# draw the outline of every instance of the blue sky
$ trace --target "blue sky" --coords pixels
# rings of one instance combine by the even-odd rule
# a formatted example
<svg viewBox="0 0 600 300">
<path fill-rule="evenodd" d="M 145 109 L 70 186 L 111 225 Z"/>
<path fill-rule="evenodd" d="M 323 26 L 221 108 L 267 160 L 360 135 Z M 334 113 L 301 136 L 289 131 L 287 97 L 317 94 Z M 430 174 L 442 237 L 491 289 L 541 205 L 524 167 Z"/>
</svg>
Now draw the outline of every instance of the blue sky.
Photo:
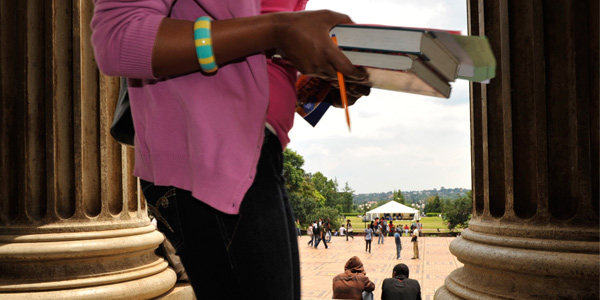
<svg viewBox="0 0 600 300">
<path fill-rule="evenodd" d="M 445 99 L 372 89 L 371 95 L 362 98 L 350 108 L 352 132 L 348 131 L 343 110 L 331 107 L 314 129 L 298 116 L 290 134 L 291 142 L 287 147 L 297 152 L 305 158 L 304 170 L 313 173 L 319 171 L 331 179 L 336 178 L 341 188 L 346 181 L 356 193 L 385 192 L 398 189 L 405 191 L 447 187 L 471 188 L 470 153 L 469 97 L 468 81 L 458 80 L 452 84 L 451 98 Z M 458 30 L 467 35 L 466 5 L 464 0 L 416 0 L 310 0 L 306 9 L 329 9 L 347 14 L 357 23 Z"/>
</svg>

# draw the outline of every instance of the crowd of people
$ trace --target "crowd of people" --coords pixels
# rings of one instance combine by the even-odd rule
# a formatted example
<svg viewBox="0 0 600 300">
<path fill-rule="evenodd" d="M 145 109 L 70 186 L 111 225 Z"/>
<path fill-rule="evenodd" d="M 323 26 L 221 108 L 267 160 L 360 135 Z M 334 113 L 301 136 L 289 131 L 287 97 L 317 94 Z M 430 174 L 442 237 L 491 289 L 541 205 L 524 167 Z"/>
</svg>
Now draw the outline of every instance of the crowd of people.
<svg viewBox="0 0 600 300">
<path fill-rule="evenodd" d="M 376 218 L 364 229 L 365 251 L 371 253 L 373 239 L 377 238 L 379 244 L 384 244 L 386 237 L 393 237 L 396 247 L 396 258 L 401 260 L 402 241 L 401 237 L 409 236 L 413 247 L 413 259 L 419 259 L 419 250 L 418 246 L 419 238 L 422 234 L 423 225 L 417 220 L 410 224 L 398 224 L 394 225 L 393 221 L 386 218 Z M 345 263 L 343 272 L 335 276 L 332 281 L 333 299 L 351 299 L 368 300 L 372 299 L 376 286 L 367 276 L 363 263 L 358 256 L 353 256 Z M 381 300 L 402 299 L 421 299 L 421 289 L 418 280 L 410 279 L 408 265 L 400 263 L 393 268 L 391 277 L 384 280 L 381 287 Z M 322 242 L 327 250 L 331 241 L 331 236 L 345 237 L 347 241 L 355 238 L 352 224 L 350 220 L 340 226 L 339 230 L 332 229 L 332 223 L 330 219 L 325 220 L 321 218 L 312 222 L 305 231 L 310 238 L 307 245 L 316 248 Z M 300 224 L 298 221 L 298 234 L 301 235 Z"/>
<path fill-rule="evenodd" d="M 377 244 L 384 244 L 386 236 L 393 237 L 396 245 L 397 255 L 397 259 L 401 259 L 401 254 L 402 246 L 401 237 L 405 235 L 411 237 L 411 242 L 413 245 L 413 255 L 412 259 L 419 259 L 418 240 L 422 233 L 423 226 L 418 219 L 412 223 L 409 228 L 408 224 L 402 225 L 394 225 L 392 220 L 388 220 L 383 218 L 376 218 L 364 229 L 365 251 L 371 253 L 372 246 L 372 240 L 377 236 Z M 321 241 L 327 250 L 330 247 L 326 244 L 331 242 L 331 236 L 345 236 L 347 242 L 350 238 L 354 241 L 354 231 L 350 220 L 346 220 L 346 225 L 342 224 L 338 231 L 332 230 L 332 223 L 330 219 L 324 221 L 321 217 L 319 220 L 314 220 L 312 224 L 308 227 L 306 231 L 310 238 L 307 245 L 312 247 L 317 248 Z M 299 221 L 297 220 L 298 235 L 302 235 L 299 226 Z"/>
</svg>

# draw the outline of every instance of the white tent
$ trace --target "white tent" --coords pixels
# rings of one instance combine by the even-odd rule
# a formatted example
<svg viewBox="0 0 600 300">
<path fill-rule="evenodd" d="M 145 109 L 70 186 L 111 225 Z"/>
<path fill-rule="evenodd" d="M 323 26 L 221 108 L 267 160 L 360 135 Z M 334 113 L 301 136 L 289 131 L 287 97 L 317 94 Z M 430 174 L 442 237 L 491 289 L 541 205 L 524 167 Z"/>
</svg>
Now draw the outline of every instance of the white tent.
<svg viewBox="0 0 600 300">
<path fill-rule="evenodd" d="M 392 200 L 385 204 L 370 211 L 366 212 L 366 220 L 369 221 L 373 220 L 377 217 L 381 218 L 387 215 L 391 217 L 395 220 L 401 216 L 403 220 L 415 220 L 419 218 L 419 210 L 417 210 Z"/>
</svg>

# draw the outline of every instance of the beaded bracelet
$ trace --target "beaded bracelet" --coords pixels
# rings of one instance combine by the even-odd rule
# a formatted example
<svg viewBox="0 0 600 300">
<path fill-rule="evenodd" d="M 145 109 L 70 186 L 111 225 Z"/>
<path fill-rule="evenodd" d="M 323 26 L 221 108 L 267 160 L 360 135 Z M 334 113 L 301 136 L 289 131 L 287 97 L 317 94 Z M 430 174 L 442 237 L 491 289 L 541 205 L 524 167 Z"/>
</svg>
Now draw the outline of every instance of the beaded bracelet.
<svg viewBox="0 0 600 300">
<path fill-rule="evenodd" d="M 202 70 L 206 73 L 211 73 L 216 71 L 218 67 L 215 61 L 212 48 L 211 29 L 210 24 L 211 20 L 208 16 L 204 16 L 197 19 L 194 24 L 194 35 L 196 51 L 199 63 Z"/>
</svg>

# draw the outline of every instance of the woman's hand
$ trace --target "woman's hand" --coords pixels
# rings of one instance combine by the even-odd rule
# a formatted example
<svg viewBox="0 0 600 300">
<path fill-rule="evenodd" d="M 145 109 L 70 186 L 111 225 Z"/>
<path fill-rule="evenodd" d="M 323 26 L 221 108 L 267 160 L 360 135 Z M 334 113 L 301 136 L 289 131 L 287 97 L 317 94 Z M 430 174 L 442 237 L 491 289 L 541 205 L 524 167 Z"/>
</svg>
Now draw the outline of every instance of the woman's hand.
<svg viewBox="0 0 600 300">
<path fill-rule="evenodd" d="M 359 83 L 350 83 L 346 82 L 346 91 L 347 95 L 348 105 L 349 106 L 353 105 L 360 97 L 364 96 L 368 96 L 370 93 L 370 87 L 364 85 Z M 325 101 L 332 103 L 333 106 L 339 108 L 343 108 L 339 86 L 337 82 L 332 82 L 332 88 L 329 93 L 325 99 Z"/>
<path fill-rule="evenodd" d="M 367 75 L 365 71 L 354 66 L 332 41 L 329 32 L 335 25 L 352 22 L 348 16 L 327 10 L 272 14 L 278 22 L 276 35 L 278 40 L 277 47 L 280 53 L 302 74 L 327 78 L 335 78 L 338 70 L 350 81 L 366 81 Z"/>
</svg>

